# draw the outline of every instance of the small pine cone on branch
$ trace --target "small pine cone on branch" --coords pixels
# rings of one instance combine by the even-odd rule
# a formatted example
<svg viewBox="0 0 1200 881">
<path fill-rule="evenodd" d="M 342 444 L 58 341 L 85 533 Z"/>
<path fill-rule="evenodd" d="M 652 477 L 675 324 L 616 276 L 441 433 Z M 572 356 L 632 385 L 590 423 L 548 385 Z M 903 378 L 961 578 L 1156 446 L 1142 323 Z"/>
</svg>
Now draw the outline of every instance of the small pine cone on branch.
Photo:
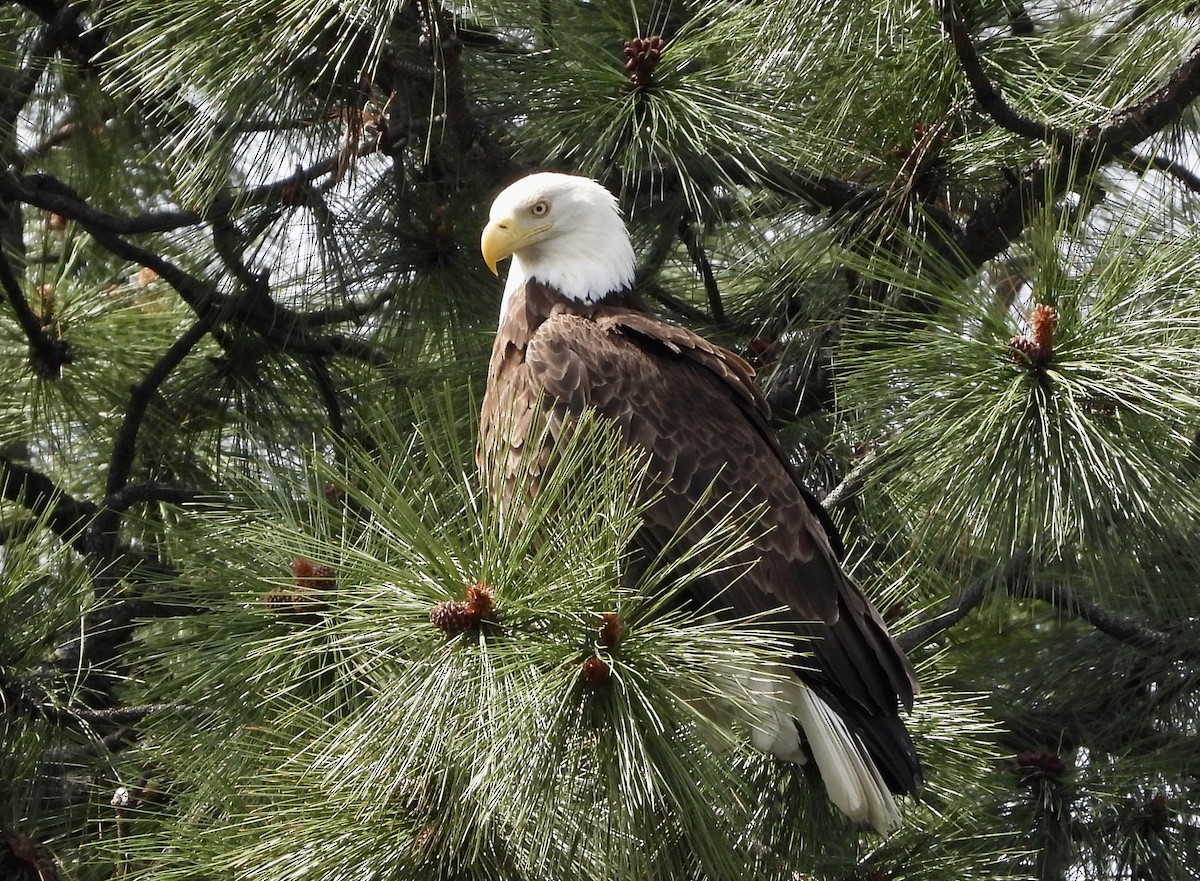
<svg viewBox="0 0 1200 881">
<path fill-rule="evenodd" d="M 625 41 L 623 52 L 626 58 L 625 68 L 628 72 L 630 87 L 643 91 L 653 85 L 654 80 L 653 73 L 665 47 L 665 40 L 659 35 L 648 37 L 635 37 Z"/>
<path fill-rule="evenodd" d="M 1033 340 L 1025 336 L 1014 336 L 1006 343 L 1014 360 L 1018 362 L 1026 361 L 1032 364 L 1037 364 L 1037 347 Z"/>
<path fill-rule="evenodd" d="M 488 620 L 494 609 L 493 592 L 486 584 L 480 582 L 467 588 L 465 601 L 445 601 L 432 606 L 429 615 L 430 621 L 436 627 L 449 635 L 455 635 L 478 627 L 483 621 Z"/>
<path fill-rule="evenodd" d="M 611 668 L 607 662 L 596 656 L 586 658 L 582 666 L 580 676 L 584 683 L 593 687 L 597 687 L 607 682 L 611 675 Z"/>
<path fill-rule="evenodd" d="M 302 556 L 292 561 L 291 568 L 294 582 L 298 590 L 330 590 L 336 586 L 336 571 L 328 565 L 316 564 Z"/>
<path fill-rule="evenodd" d="M 1062 784 L 1066 771 L 1066 766 L 1060 756 L 1053 752 L 1044 750 L 1030 750 L 1019 753 L 1015 758 L 1014 774 L 1034 792 L 1041 792 L 1048 787 L 1054 789 Z"/>
<path fill-rule="evenodd" d="M 1058 317 L 1058 313 L 1055 308 L 1046 304 L 1036 304 L 1030 312 L 1030 331 L 1028 335 L 1014 336 L 1007 343 L 1010 353 L 1017 362 L 1026 361 L 1035 368 L 1043 368 L 1052 361 L 1055 353 L 1054 340 Z"/>
<path fill-rule="evenodd" d="M 623 626 L 615 612 L 606 612 L 601 615 L 601 623 L 598 641 L 601 646 L 607 649 L 612 649 L 619 643 L 623 633 Z"/>
</svg>

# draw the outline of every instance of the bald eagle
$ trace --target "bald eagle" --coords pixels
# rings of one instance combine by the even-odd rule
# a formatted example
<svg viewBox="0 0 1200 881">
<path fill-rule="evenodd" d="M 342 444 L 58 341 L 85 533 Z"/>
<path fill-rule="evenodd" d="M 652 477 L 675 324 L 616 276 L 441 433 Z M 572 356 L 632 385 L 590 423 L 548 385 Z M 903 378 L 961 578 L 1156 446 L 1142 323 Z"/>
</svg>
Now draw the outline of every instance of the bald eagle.
<svg viewBox="0 0 1200 881">
<path fill-rule="evenodd" d="M 577 414 L 591 407 L 617 426 L 622 440 L 645 451 L 662 494 L 647 510 L 631 550 L 651 560 L 691 517 L 688 538 L 702 536 L 722 513 L 716 505 L 695 521 L 694 510 L 707 492 L 747 511 L 762 505 L 765 532 L 731 562 L 731 571 L 695 579 L 688 589 L 697 607 L 733 619 L 775 611 L 770 624 L 784 633 L 796 652 L 789 669 L 766 671 L 747 685 L 758 706 L 750 735 L 756 748 L 793 763 L 813 758 L 831 801 L 847 815 L 887 833 L 900 822 L 893 794 L 916 794 L 922 772 L 897 705 L 911 708 L 916 682 L 913 669 L 874 608 L 840 567 L 841 541 L 825 511 L 799 481 L 769 426 L 767 405 L 748 364 L 738 356 L 634 305 L 635 254 L 613 195 L 586 177 L 537 172 L 517 181 L 497 196 L 481 240 L 482 256 L 494 274 L 501 259 L 511 257 L 482 407 L 479 464 L 490 489 L 507 506 L 519 472 L 546 466 L 550 449 L 526 449 L 530 426 L 550 425 L 550 439 Z"/>
</svg>

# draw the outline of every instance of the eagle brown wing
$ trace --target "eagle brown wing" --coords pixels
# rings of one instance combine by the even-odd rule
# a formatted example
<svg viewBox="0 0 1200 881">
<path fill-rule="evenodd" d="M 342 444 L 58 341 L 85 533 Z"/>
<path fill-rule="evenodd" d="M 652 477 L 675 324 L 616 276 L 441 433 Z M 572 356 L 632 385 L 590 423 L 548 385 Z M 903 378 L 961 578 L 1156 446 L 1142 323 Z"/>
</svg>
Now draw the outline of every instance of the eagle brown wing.
<svg viewBox="0 0 1200 881">
<path fill-rule="evenodd" d="M 788 610 L 775 621 L 795 635 L 797 673 L 838 711 L 865 741 L 893 791 L 912 792 L 919 787 L 919 768 L 911 742 L 897 714 L 897 700 L 910 707 L 916 682 L 910 663 L 888 634 L 882 619 L 840 567 L 818 507 L 796 479 L 768 425 L 766 404 L 746 362 L 685 329 L 646 314 L 613 307 L 598 307 L 590 316 L 557 307 L 535 331 L 526 346 L 524 368 L 532 385 L 545 392 L 560 418 L 592 406 L 619 426 L 626 440 L 649 452 L 651 472 L 663 481 L 663 497 L 649 509 L 636 542 L 649 558 L 670 541 L 711 485 L 711 497 L 748 512 L 758 506 L 764 507 L 762 530 L 752 546 L 732 560 L 730 572 L 700 579 L 690 587 L 694 599 L 722 615 L 742 617 L 778 608 Z M 692 525 L 686 540 L 699 540 L 729 508 L 716 503 Z"/>
</svg>

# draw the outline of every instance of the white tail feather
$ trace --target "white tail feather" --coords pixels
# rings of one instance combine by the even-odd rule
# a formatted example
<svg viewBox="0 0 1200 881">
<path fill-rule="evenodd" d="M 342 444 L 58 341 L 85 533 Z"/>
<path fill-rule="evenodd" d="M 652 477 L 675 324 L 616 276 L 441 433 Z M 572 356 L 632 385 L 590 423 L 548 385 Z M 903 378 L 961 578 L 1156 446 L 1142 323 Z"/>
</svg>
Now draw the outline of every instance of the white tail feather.
<svg viewBox="0 0 1200 881">
<path fill-rule="evenodd" d="M 895 801 L 860 739 L 851 732 L 830 706 L 788 670 L 778 667 L 775 678 L 753 677 L 746 682 L 755 706 L 756 716 L 752 723 L 751 738 L 755 748 L 784 760 L 803 764 L 805 760 L 804 742 L 812 754 L 831 801 L 843 812 L 855 820 L 869 822 L 880 834 L 888 834 L 900 824 L 900 817 Z M 796 727 L 797 721 L 804 734 L 802 742 Z"/>
</svg>

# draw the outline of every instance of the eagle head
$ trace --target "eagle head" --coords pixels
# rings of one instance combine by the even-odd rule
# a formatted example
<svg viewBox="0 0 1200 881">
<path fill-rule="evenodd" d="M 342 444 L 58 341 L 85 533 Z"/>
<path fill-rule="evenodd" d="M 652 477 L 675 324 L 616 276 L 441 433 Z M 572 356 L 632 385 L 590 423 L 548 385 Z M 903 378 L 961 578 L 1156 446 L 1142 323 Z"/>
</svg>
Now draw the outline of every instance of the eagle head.
<svg viewBox="0 0 1200 881">
<path fill-rule="evenodd" d="M 505 292 L 506 298 L 527 280 L 534 279 L 558 289 L 565 297 L 590 304 L 633 285 L 636 259 L 614 195 L 589 178 L 556 173 L 534 173 L 517 181 L 500 193 L 492 204 L 490 219 L 480 239 L 484 261 L 495 274 L 498 261 L 513 257 Z"/>
</svg>

